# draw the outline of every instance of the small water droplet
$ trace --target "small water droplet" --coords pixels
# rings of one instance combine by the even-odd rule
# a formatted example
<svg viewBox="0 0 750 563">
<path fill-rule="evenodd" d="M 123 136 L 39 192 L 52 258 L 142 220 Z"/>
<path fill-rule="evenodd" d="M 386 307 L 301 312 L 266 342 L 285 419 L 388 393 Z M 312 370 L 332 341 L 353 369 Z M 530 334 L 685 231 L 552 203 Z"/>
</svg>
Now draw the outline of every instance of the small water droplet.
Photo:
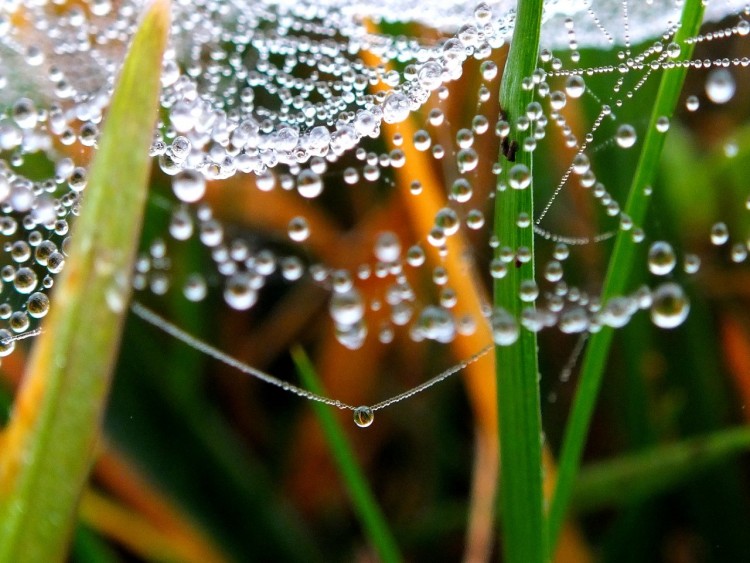
<svg viewBox="0 0 750 563">
<path fill-rule="evenodd" d="M 662 276 L 670 273 L 674 269 L 676 262 L 676 257 L 673 248 L 668 242 L 662 241 L 656 241 L 650 247 L 648 255 L 648 268 L 652 274 Z"/>
</svg>

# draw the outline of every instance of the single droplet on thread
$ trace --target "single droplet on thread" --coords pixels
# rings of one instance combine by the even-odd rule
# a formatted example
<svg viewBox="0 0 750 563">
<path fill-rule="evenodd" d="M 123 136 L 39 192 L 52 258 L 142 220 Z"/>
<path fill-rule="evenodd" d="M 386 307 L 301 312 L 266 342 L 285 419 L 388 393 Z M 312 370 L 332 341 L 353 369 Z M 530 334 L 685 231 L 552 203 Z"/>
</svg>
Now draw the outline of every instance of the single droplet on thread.
<svg viewBox="0 0 750 563">
<path fill-rule="evenodd" d="M 616 136 L 616 141 L 618 145 L 622 148 L 631 148 L 635 144 L 637 139 L 637 135 L 634 127 L 628 124 L 623 124 L 618 128 Z"/>
<path fill-rule="evenodd" d="M 585 90 L 585 83 L 582 77 L 578 75 L 573 75 L 568 78 L 566 83 L 565 90 L 568 96 L 572 98 L 580 98 L 583 94 Z"/>
<path fill-rule="evenodd" d="M 301 171 L 297 179 L 297 189 L 300 195 L 306 198 L 315 198 L 323 191 L 323 183 L 319 175 L 309 169 Z"/>
<path fill-rule="evenodd" d="M 717 104 L 724 104 L 731 100 L 735 93 L 736 87 L 735 81 L 730 71 L 724 68 L 720 68 L 711 71 L 706 81 L 705 88 L 706 94 L 711 101 Z"/>
<path fill-rule="evenodd" d="M 676 263 L 676 259 L 674 251 L 672 247 L 668 242 L 662 241 L 656 241 L 650 247 L 648 255 L 648 266 L 649 270 L 652 274 L 662 276 L 670 273 L 674 268 Z"/>
<path fill-rule="evenodd" d="M 357 426 L 361 428 L 369 427 L 373 423 L 374 419 L 374 412 L 370 407 L 366 406 L 361 406 L 354 409 L 353 416 L 354 421 Z"/>
<path fill-rule="evenodd" d="M 200 172 L 190 169 L 186 169 L 180 171 L 174 176 L 172 186 L 175 196 L 182 201 L 186 203 L 192 203 L 201 199 L 205 193 L 206 189 L 206 184 L 204 176 Z"/>
<path fill-rule="evenodd" d="M 310 236 L 310 228 L 306 219 L 300 215 L 291 219 L 288 225 L 288 235 L 290 239 L 296 242 L 303 242 Z"/>
<path fill-rule="evenodd" d="M 716 222 L 712 227 L 710 237 L 712 244 L 719 246 L 724 244 L 728 241 L 729 235 L 728 229 L 726 224 L 722 222 Z"/>
<path fill-rule="evenodd" d="M 669 282 L 658 286 L 652 295 L 652 303 L 650 311 L 651 318 L 655 325 L 661 328 L 674 328 L 682 324 L 687 317 L 690 309 L 689 301 L 681 286 L 673 282 Z"/>
</svg>

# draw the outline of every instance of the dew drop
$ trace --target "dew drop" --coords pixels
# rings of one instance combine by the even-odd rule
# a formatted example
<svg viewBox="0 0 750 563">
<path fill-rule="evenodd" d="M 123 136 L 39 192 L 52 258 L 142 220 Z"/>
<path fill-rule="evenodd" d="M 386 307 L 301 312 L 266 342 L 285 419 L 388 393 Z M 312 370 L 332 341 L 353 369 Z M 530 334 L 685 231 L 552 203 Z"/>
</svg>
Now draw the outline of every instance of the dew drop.
<svg viewBox="0 0 750 563">
<path fill-rule="evenodd" d="M 173 192 L 178 199 L 186 203 L 193 203 L 198 201 L 204 196 L 206 189 L 206 184 L 204 176 L 199 171 L 189 169 L 179 171 L 174 177 L 172 184 Z"/>
<path fill-rule="evenodd" d="M 374 412 L 370 407 L 366 406 L 360 406 L 355 408 L 353 412 L 353 418 L 356 425 L 361 428 L 365 428 L 370 426 L 374 420 Z"/>
<path fill-rule="evenodd" d="M 618 145 L 622 148 L 630 148 L 634 146 L 637 139 L 637 135 L 634 127 L 628 124 L 623 124 L 618 128 L 616 136 L 616 141 Z"/>
<path fill-rule="evenodd" d="M 38 278 L 36 274 L 32 269 L 25 267 L 16 270 L 13 282 L 16 291 L 22 294 L 29 294 L 35 289 L 38 283 Z"/>
<path fill-rule="evenodd" d="M 585 90 L 585 83 L 582 77 L 578 75 L 572 75 L 566 80 L 565 90 L 568 96 L 572 98 L 580 98 L 583 94 Z"/>
<path fill-rule="evenodd" d="M 498 346 L 509 346 L 513 344 L 518 340 L 520 333 L 520 329 L 517 321 L 512 315 L 502 308 L 497 308 L 492 312 L 491 321 L 493 340 Z"/>
<path fill-rule="evenodd" d="M 311 199 L 321 195 L 323 188 L 323 183 L 319 175 L 309 169 L 301 171 L 297 179 L 297 189 L 300 195 L 306 198 Z"/>
<path fill-rule="evenodd" d="M 652 303 L 650 311 L 651 318 L 655 325 L 661 328 L 674 328 L 682 324 L 687 317 L 690 309 L 689 301 L 681 286 L 672 282 L 668 282 L 657 287 L 652 294 Z"/>
<path fill-rule="evenodd" d="M 676 257 L 673 248 L 668 242 L 662 241 L 656 241 L 651 246 L 648 253 L 648 266 L 649 270 L 652 274 L 661 276 L 666 275 L 673 271 L 676 264 Z"/>
<path fill-rule="evenodd" d="M 718 246 L 725 244 L 729 238 L 729 232 L 726 224 L 722 222 L 717 222 L 712 226 L 710 235 L 710 239 L 712 244 Z"/>
<path fill-rule="evenodd" d="M 661 133 L 665 133 L 669 130 L 670 124 L 669 118 L 665 116 L 661 116 L 657 118 L 656 125 L 656 130 Z"/>
<path fill-rule="evenodd" d="M 731 72 L 724 68 L 719 68 L 711 71 L 706 81 L 705 88 L 707 97 L 713 102 L 717 104 L 724 104 L 731 100 L 735 93 L 736 87 L 735 81 Z"/>
<path fill-rule="evenodd" d="M 26 308 L 29 315 L 34 318 L 42 318 L 49 312 L 50 301 L 47 295 L 41 292 L 36 292 L 30 295 L 26 303 Z"/>
<path fill-rule="evenodd" d="M 520 163 L 514 165 L 509 172 L 509 183 L 511 188 L 519 190 L 528 188 L 531 183 L 531 175 L 529 169 L 526 165 Z"/>
<path fill-rule="evenodd" d="M 310 229 L 307 221 L 303 216 L 298 216 L 291 219 L 288 225 L 288 235 L 290 239 L 296 242 L 302 242 L 308 239 L 310 234 Z"/>
</svg>

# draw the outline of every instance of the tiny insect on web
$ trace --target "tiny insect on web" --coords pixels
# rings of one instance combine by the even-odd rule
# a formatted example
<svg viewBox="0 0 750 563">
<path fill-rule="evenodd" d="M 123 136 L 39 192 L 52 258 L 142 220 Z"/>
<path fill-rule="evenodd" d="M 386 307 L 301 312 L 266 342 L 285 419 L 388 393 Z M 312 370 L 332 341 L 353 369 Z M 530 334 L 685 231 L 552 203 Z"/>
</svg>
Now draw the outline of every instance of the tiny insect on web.
<svg viewBox="0 0 750 563">
<path fill-rule="evenodd" d="M 415 395 L 444 380 L 457 373 L 482 357 L 493 349 L 493 345 L 488 345 L 472 356 L 465 360 L 454 365 L 421 384 L 399 394 L 371 406 L 356 406 L 334 399 L 317 394 L 287 382 L 242 362 L 190 334 L 171 323 L 148 308 L 137 302 L 133 302 L 130 309 L 136 316 L 189 346 L 243 373 L 306 399 L 319 402 L 342 409 L 353 411 L 354 421 L 358 426 L 363 427 L 369 426 L 373 420 L 375 411 L 382 409 Z"/>
</svg>

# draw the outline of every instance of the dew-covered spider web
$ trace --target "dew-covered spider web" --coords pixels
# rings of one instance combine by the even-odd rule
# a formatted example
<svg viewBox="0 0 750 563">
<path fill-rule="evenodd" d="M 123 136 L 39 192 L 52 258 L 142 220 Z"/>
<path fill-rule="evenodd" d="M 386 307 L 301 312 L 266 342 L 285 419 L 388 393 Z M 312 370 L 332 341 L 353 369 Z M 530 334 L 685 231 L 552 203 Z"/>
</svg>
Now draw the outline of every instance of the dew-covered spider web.
<svg viewBox="0 0 750 563">
<path fill-rule="evenodd" d="M 684 46 L 674 42 L 682 1 L 546 1 L 539 67 L 523 84 L 536 94 L 525 115 L 508 119 L 497 100 L 507 46 L 513 31 L 515 2 L 436 2 L 427 11 L 419 1 L 220 1 L 175 2 L 170 46 L 163 64 L 160 120 L 150 149 L 157 169 L 151 204 L 168 214 L 167 226 L 156 235 L 149 234 L 133 274 L 134 298 L 179 293 L 185 300 L 200 301 L 217 292 L 231 310 L 253 311 L 281 286 L 326 292 L 331 327 L 341 345 L 357 350 L 371 338 L 387 344 L 398 338 L 447 344 L 484 331 L 496 345 L 513 345 L 521 331 L 554 330 L 584 336 L 605 326 L 623 327 L 641 310 L 660 328 L 675 328 L 687 318 L 690 304 L 681 280 L 700 271 L 701 257 L 653 234 L 624 214 L 623 189 L 609 184 L 607 159 L 637 153 L 647 125 L 653 87 L 664 69 L 674 66 Z M 0 352 L 8 356 L 20 338 L 43 326 L 55 280 L 65 265 L 71 224 L 86 201 L 87 170 L 124 54 L 145 5 L 137 1 L 46 2 L 0 1 L 0 228 L 3 239 Z M 519 297 L 529 305 L 520 319 L 492 306 L 488 285 L 532 258 L 528 249 L 507 247 L 492 234 L 492 207 L 505 190 L 528 189 L 533 179 L 523 164 L 510 169 L 508 185 L 498 181 L 498 153 L 512 126 L 525 134 L 520 150 L 533 152 L 543 172 L 534 172 L 535 216 L 518 215 L 517 229 L 534 229 L 538 236 L 537 278 L 523 281 Z M 704 90 L 685 97 L 686 112 L 733 103 L 738 75 L 747 65 L 748 8 L 744 2 L 712 0 L 705 10 L 710 29 L 691 43 L 731 43 L 735 57 L 695 58 L 683 64 L 704 77 Z M 580 268 L 602 254 L 597 249 L 623 229 L 644 246 L 649 283 L 604 303 L 598 298 L 605 267 Z M 731 232 L 731 221 L 717 220 L 706 237 L 715 246 L 728 248 L 732 263 L 745 262 L 749 242 Z M 172 257 L 190 243 L 202 246 L 210 266 L 189 271 L 173 267 Z M 480 296 L 480 306 L 472 308 L 459 288 L 458 277 L 466 277 Z M 138 304 L 136 312 L 164 328 L 172 325 Z M 666 136 L 671 121 L 666 115 L 655 126 Z M 394 207 L 400 211 L 383 218 L 377 211 Z M 568 269 L 575 252 L 582 258 Z"/>
</svg>

